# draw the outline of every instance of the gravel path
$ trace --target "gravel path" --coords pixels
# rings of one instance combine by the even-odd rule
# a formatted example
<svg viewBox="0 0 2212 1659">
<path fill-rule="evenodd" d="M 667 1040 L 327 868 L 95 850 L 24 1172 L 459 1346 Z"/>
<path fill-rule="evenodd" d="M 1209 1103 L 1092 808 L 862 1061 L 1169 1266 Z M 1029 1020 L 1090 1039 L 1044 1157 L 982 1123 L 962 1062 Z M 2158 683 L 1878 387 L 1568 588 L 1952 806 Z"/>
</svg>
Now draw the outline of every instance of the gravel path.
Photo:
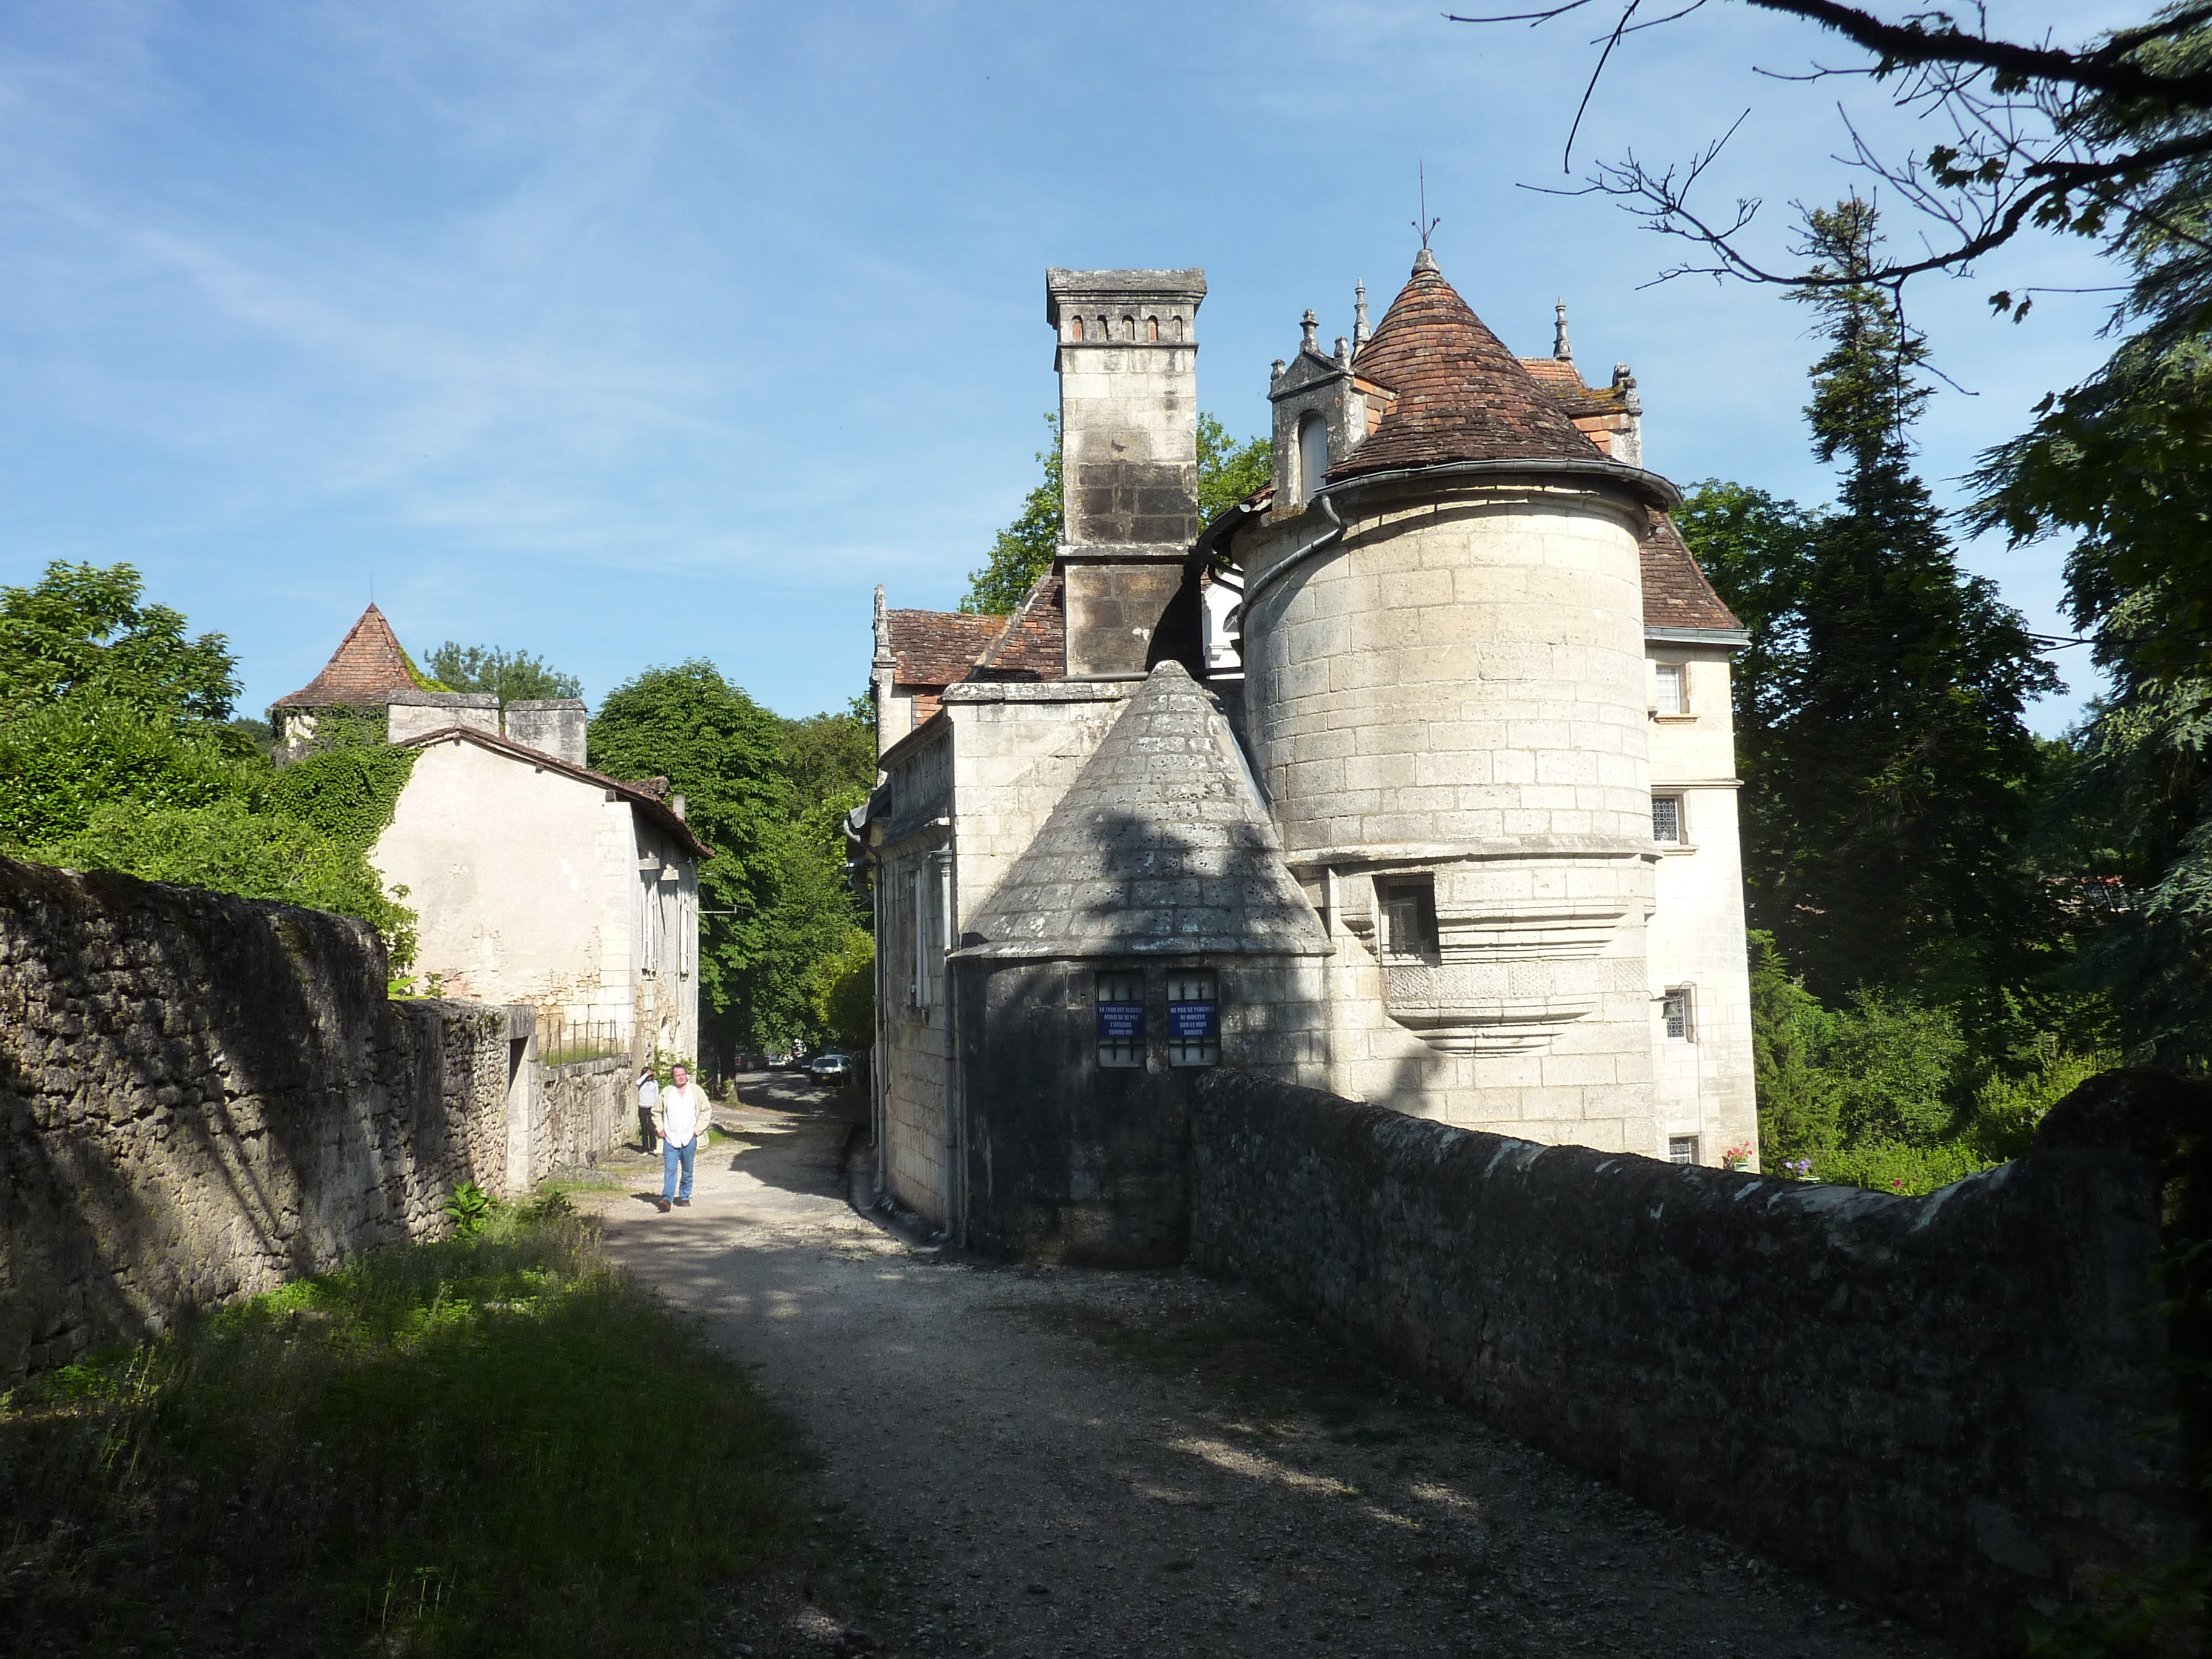
<svg viewBox="0 0 2212 1659">
<path fill-rule="evenodd" d="M 1369 1371 L 1237 1289 L 1186 1274 L 981 1267 L 909 1245 L 848 1207 L 837 1166 L 847 1126 L 799 1080 L 744 1079 L 745 1107 L 717 1115 L 739 1138 L 702 1161 L 695 1207 L 665 1216 L 630 1193 L 597 1195 L 611 1255 L 708 1326 L 804 1425 L 823 1459 L 820 1504 L 844 1539 L 840 1565 L 734 1609 L 720 1643 L 726 1654 L 1084 1656 L 1639 1656 L 1948 1659 L 1951 1649 L 1847 1609 L 1803 1580 L 1655 1514 L 1386 1375 Z"/>
</svg>

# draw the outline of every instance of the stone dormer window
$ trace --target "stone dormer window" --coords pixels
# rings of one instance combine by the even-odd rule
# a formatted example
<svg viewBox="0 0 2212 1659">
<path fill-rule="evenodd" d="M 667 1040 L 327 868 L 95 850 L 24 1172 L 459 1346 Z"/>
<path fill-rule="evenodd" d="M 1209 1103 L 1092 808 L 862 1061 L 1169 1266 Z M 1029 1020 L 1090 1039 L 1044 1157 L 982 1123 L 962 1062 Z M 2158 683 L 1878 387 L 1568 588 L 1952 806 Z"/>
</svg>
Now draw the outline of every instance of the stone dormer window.
<svg viewBox="0 0 2212 1659">
<path fill-rule="evenodd" d="M 1329 462 L 1327 423 L 1320 415 L 1310 412 L 1302 417 L 1297 430 L 1298 477 L 1297 496 L 1301 504 L 1310 501 L 1325 479 Z"/>
</svg>

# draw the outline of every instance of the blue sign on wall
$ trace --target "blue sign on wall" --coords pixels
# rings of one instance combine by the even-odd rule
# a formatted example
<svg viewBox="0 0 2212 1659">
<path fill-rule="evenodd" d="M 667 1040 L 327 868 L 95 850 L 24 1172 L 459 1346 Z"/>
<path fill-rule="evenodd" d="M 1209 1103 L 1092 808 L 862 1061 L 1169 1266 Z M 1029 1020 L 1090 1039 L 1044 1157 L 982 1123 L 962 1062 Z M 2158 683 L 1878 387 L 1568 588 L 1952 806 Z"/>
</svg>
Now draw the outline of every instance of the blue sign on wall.
<svg viewBox="0 0 2212 1659">
<path fill-rule="evenodd" d="M 1183 1001 L 1168 1004 L 1170 1041 L 1181 1042 L 1209 1041 L 1218 1037 L 1217 1005 L 1212 1002 Z"/>
<path fill-rule="evenodd" d="M 1144 1036 L 1144 1006 L 1140 1003 L 1101 1003 L 1097 1006 L 1098 1037 L 1101 1042 L 1141 1042 Z"/>
</svg>

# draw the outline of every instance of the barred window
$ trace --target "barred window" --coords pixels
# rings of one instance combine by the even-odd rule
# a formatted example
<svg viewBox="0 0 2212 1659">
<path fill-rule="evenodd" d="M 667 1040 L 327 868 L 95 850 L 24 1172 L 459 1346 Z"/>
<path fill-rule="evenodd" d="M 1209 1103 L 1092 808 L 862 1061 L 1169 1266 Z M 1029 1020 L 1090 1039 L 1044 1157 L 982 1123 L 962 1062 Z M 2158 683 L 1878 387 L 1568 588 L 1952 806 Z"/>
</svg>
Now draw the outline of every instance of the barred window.
<svg viewBox="0 0 2212 1659">
<path fill-rule="evenodd" d="M 1103 1067 L 1134 1068 L 1143 1066 L 1145 1054 L 1143 975 L 1137 972 L 1100 972 L 1097 977 L 1097 1018 L 1099 1065 Z"/>
<path fill-rule="evenodd" d="M 1668 1162 L 1677 1164 L 1692 1165 L 1699 1164 L 1698 1149 L 1698 1138 L 1695 1135 L 1671 1137 L 1668 1141 Z"/>
<path fill-rule="evenodd" d="M 1220 1057 L 1218 1008 L 1216 975 L 1212 970 L 1170 970 L 1167 982 L 1169 1058 L 1171 1066 L 1199 1066 L 1217 1064 Z"/>
<path fill-rule="evenodd" d="M 1689 987 L 1674 987 L 1665 991 L 1661 998 L 1662 1014 L 1666 1036 L 1671 1039 L 1690 1040 L 1694 1035 L 1692 992 Z"/>
</svg>

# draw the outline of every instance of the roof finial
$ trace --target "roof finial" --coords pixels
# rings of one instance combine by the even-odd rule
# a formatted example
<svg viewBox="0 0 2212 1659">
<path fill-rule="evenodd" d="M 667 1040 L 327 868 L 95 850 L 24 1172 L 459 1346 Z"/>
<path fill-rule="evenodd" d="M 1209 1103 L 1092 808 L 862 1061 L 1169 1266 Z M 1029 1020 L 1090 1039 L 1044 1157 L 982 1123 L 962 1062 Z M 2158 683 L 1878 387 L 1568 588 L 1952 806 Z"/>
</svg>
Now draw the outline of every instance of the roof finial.
<svg viewBox="0 0 2212 1659">
<path fill-rule="evenodd" d="M 1373 332 L 1370 325 L 1364 280 L 1355 284 L 1355 324 L 1352 338 L 1355 349 L 1364 343 Z"/>
<path fill-rule="evenodd" d="M 1413 223 L 1420 239 L 1422 257 L 1417 258 L 1415 269 L 1435 269 L 1435 263 L 1430 252 L 1430 236 L 1441 219 L 1428 216 L 1425 204 L 1425 161 L 1417 162 L 1419 190 L 1419 216 Z"/>
<path fill-rule="evenodd" d="M 1556 360 L 1567 362 L 1572 362 L 1572 352 L 1569 335 L 1566 307 L 1562 296 L 1555 306 L 1555 331 L 1553 356 Z"/>
<path fill-rule="evenodd" d="M 1316 313 L 1310 307 L 1304 312 L 1302 320 L 1302 351 L 1313 352 L 1317 350 L 1316 340 L 1317 319 Z"/>
</svg>

